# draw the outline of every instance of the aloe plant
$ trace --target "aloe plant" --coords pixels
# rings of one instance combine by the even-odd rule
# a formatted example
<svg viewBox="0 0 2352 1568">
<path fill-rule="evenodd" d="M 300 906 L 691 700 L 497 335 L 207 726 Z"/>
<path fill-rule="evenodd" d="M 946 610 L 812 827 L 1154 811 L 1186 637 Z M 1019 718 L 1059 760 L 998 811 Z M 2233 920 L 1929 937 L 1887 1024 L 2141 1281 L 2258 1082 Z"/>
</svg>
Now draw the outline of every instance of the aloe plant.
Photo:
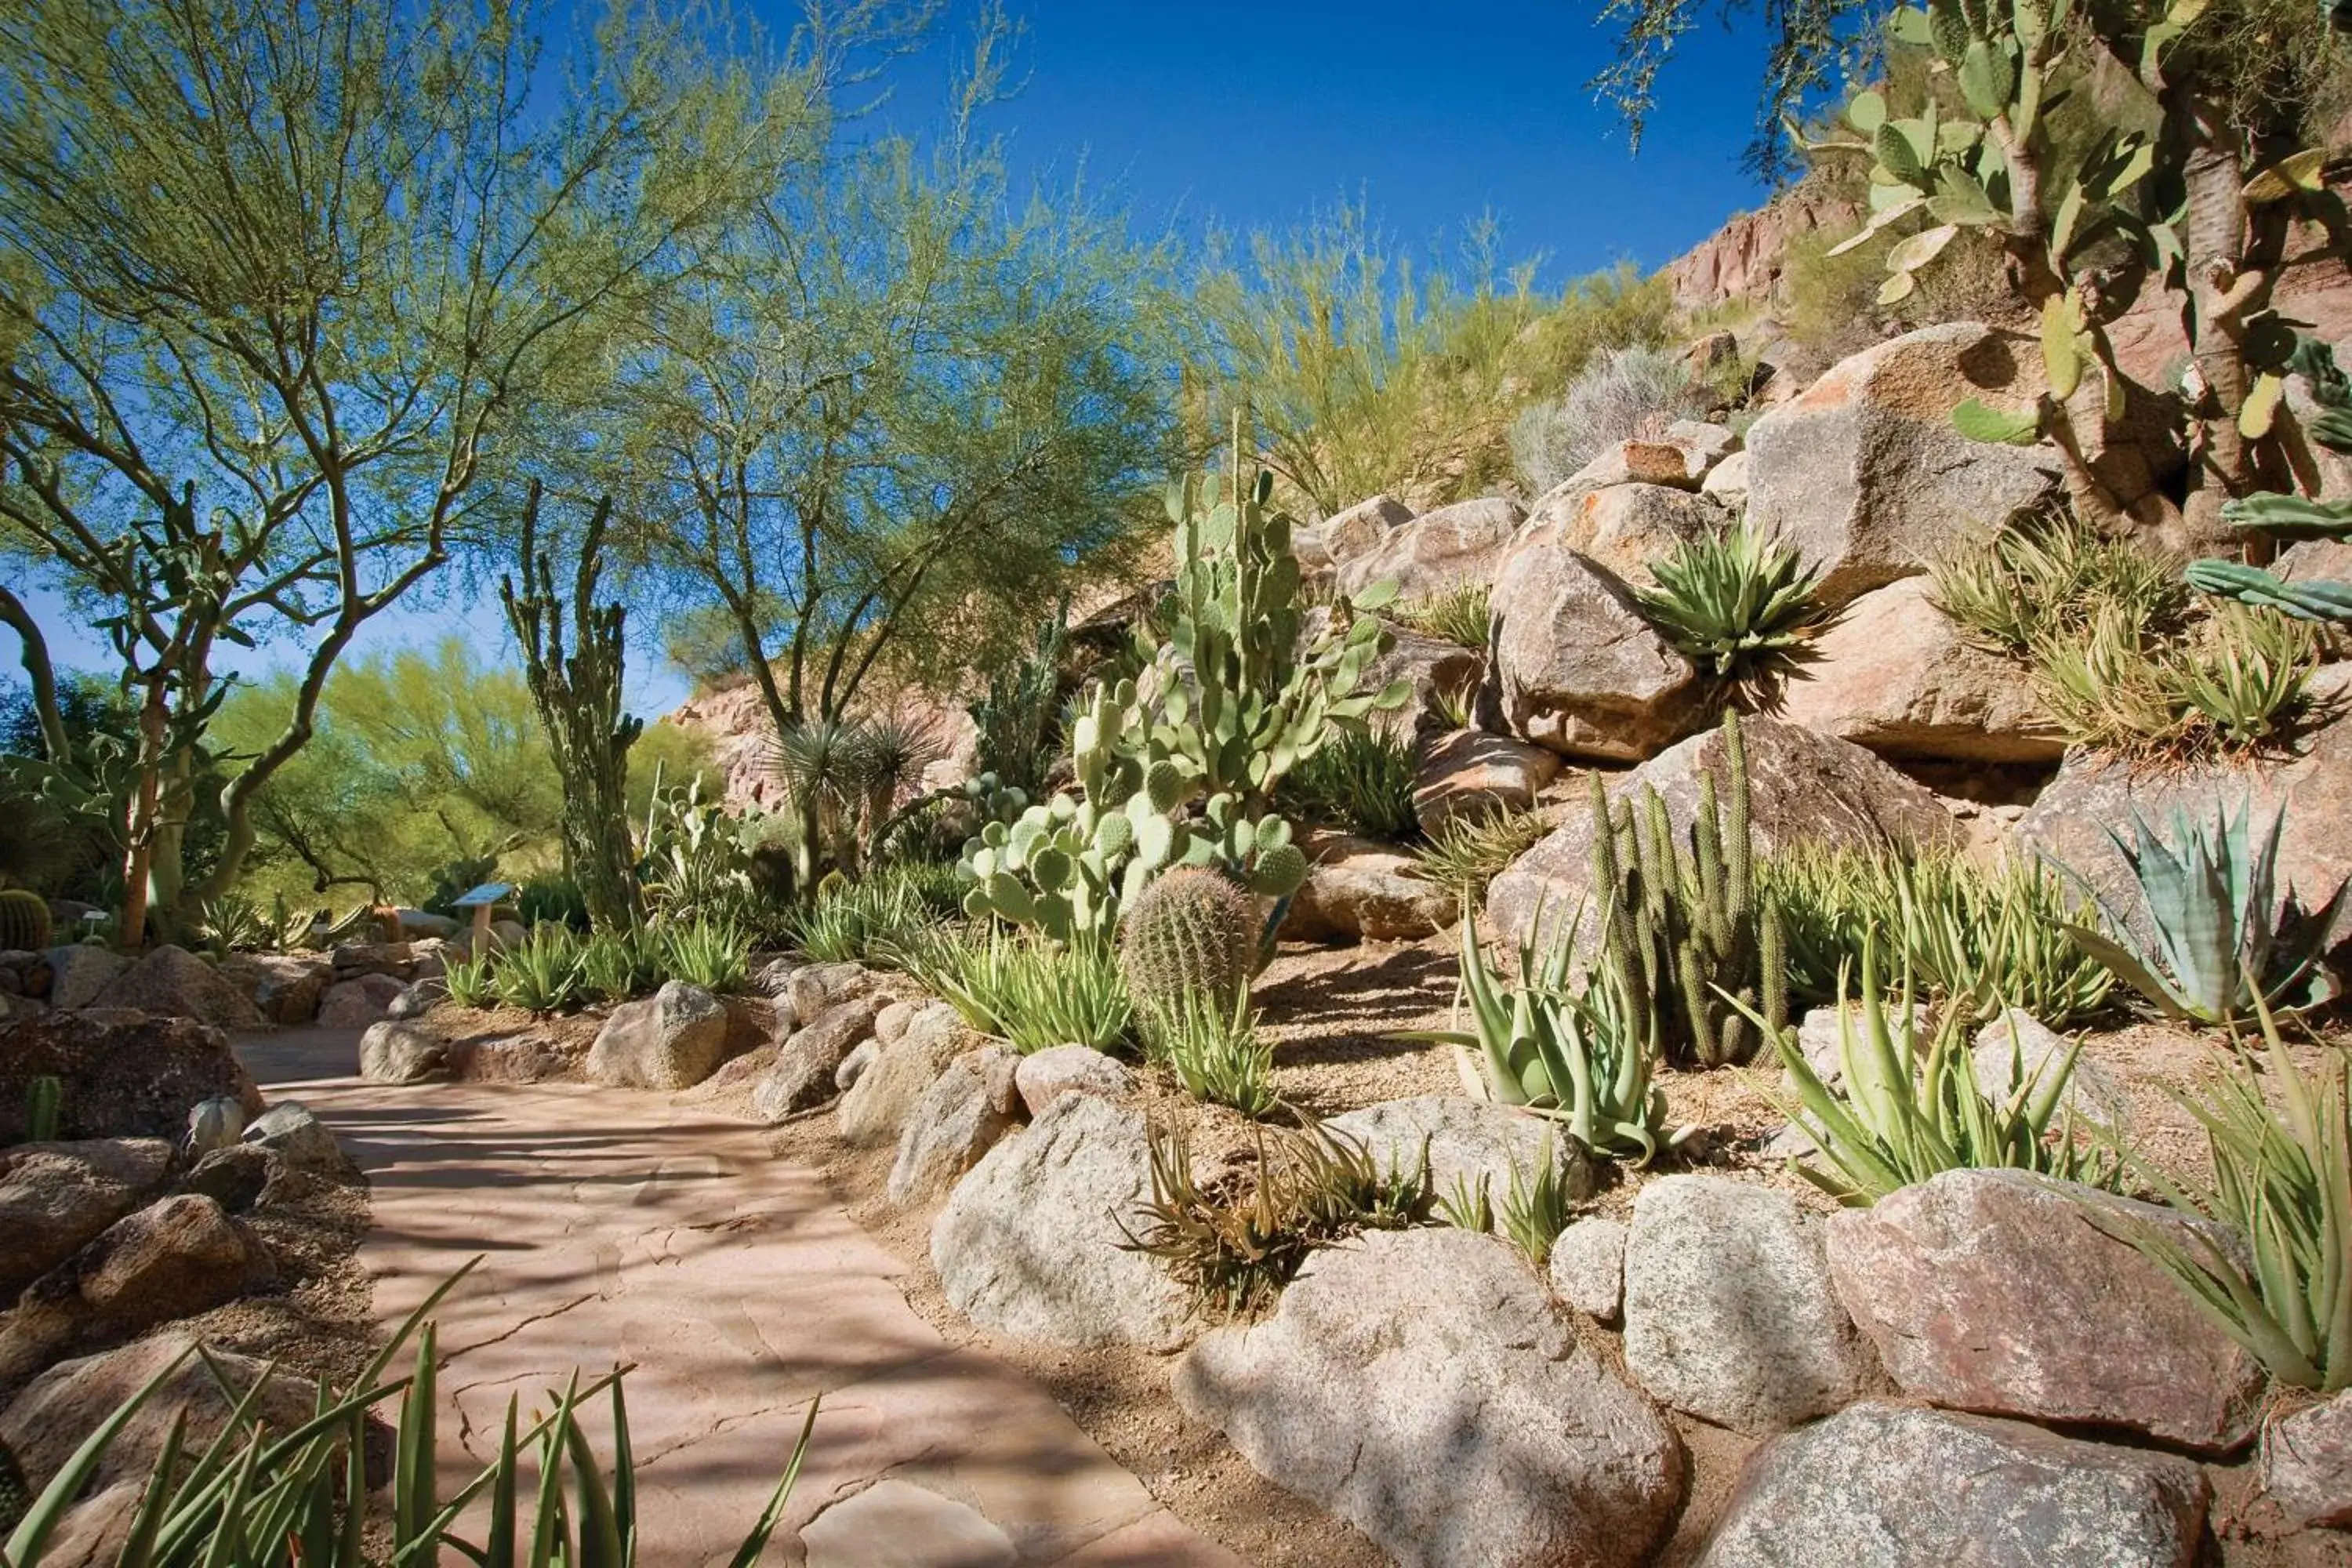
<svg viewBox="0 0 2352 1568">
<path fill-rule="evenodd" d="M 2260 1006 L 2278 1007 L 2301 986 L 2300 1006 L 2327 999 L 2334 987 L 2317 963 L 2343 895 L 2342 884 L 2316 911 L 2304 909 L 2290 888 L 2281 900 L 2276 867 L 2285 815 L 2282 809 L 2258 841 L 2251 833 L 2251 802 L 2232 812 L 2219 808 L 2210 823 L 2174 807 L 2169 844 L 2135 807 L 2132 842 L 2109 826 L 2105 828 L 2137 885 L 2145 930 L 2135 927 L 2127 912 L 2072 870 L 2060 868 L 2095 900 L 2106 931 L 2069 923 L 2065 929 L 2081 946 L 2166 1016 L 2196 1023 L 2228 1025 L 2245 1019 Z"/>
<path fill-rule="evenodd" d="M 1827 1168 L 1799 1161 L 1796 1173 L 1848 1206 L 1865 1206 L 1898 1189 L 1957 1168 L 2017 1168 L 2104 1186 L 2114 1184 L 2120 1161 L 2078 1142 L 2061 1112 L 2081 1047 L 2030 1070 L 2020 1057 L 2012 1061 L 2011 1092 L 1997 1101 L 1982 1092 L 1966 1041 L 1964 1012 L 1948 1008 L 1921 1049 L 1921 1026 L 1907 972 L 1890 1007 L 1879 971 L 1875 934 L 1864 939 L 1858 1001 L 1839 1004 L 1841 1082 L 1831 1087 L 1805 1057 L 1792 1031 L 1759 1023 L 1773 1043 L 1795 1091 L 1779 1098 L 1784 1111 L 1827 1163 Z"/>
</svg>

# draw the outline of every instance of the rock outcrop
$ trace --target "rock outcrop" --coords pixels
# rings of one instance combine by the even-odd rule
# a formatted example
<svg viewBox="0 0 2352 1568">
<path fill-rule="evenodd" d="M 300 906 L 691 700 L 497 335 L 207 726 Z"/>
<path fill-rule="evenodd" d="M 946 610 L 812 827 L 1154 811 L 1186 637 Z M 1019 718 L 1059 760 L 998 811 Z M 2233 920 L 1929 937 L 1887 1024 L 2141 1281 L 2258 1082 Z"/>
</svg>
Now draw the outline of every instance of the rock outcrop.
<svg viewBox="0 0 2352 1568">
<path fill-rule="evenodd" d="M 1494 651 L 1479 706 L 1483 727 L 1502 730 L 1565 756 L 1633 762 L 1649 757 L 1691 731 L 1703 718 L 1697 673 L 1644 619 L 1625 584 L 1563 542 L 1557 523 L 1530 528 L 1513 544 L 1497 569 L 1491 602 Z"/>
<path fill-rule="evenodd" d="M 224 1096 L 238 1102 L 248 1116 L 258 1115 L 264 1103 L 257 1089 L 221 1031 L 187 1018 L 89 1009 L 81 1012 L 54 1011 L 0 1022 L 0 1146 L 24 1140 L 26 1089 L 34 1078 L 54 1076 L 61 1081 L 60 1136 L 67 1139 L 132 1137 L 176 1140 L 187 1130 L 191 1110 L 206 1100 Z"/>
<path fill-rule="evenodd" d="M 1337 579 L 1342 592 L 1353 595 L 1381 581 L 1395 581 L 1400 597 L 1407 602 L 1433 597 L 1465 584 L 1485 584 L 1494 581 L 1495 563 L 1526 516 L 1518 505 L 1504 497 L 1489 497 L 1444 507 L 1383 531 L 1364 552 L 1340 563 Z"/>
<path fill-rule="evenodd" d="M 200 957 L 176 946 L 164 945 L 149 952 L 110 980 L 89 1005 L 92 1008 L 134 1010 L 160 1016 L 185 1017 L 226 1030 L 259 1028 L 265 1021 L 251 996 Z"/>
</svg>

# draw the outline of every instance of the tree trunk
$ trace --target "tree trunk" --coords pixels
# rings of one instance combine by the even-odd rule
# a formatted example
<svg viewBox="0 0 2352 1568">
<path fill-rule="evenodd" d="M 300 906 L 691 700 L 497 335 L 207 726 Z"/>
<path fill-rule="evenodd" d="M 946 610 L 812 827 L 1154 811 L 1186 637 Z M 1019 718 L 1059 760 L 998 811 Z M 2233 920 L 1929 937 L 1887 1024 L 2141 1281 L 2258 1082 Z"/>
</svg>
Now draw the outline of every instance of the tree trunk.
<svg viewBox="0 0 2352 1568">
<path fill-rule="evenodd" d="M 149 883 L 159 816 L 164 744 L 168 723 L 164 674 L 159 671 L 148 677 L 146 694 L 141 709 L 134 787 L 126 825 L 126 849 L 123 866 L 123 911 L 117 944 L 126 951 L 136 951 L 144 945 L 151 893 Z"/>
<path fill-rule="evenodd" d="M 2240 431 L 2238 420 L 2251 384 L 2242 348 L 2246 317 L 2268 300 L 2268 278 L 2247 271 L 2245 251 L 2244 160 L 2221 108 L 2181 82 L 2167 94 L 2171 130 L 2181 146 L 2187 200 L 2182 240 L 2189 294 L 2189 337 L 2202 392 L 2196 404 L 2189 491 L 2183 505 L 2180 547 L 2189 552 L 2238 554 L 2242 542 L 2220 514 L 2224 502 L 2264 487 L 2260 453 Z"/>
</svg>

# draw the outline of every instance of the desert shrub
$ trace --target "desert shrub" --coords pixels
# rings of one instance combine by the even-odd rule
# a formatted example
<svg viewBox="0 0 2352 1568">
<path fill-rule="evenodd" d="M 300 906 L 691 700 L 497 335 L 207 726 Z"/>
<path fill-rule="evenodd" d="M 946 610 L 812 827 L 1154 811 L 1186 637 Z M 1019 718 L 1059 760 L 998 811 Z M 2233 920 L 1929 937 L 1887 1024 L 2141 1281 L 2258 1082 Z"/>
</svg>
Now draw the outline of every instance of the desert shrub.
<svg viewBox="0 0 2352 1568">
<path fill-rule="evenodd" d="M 1423 599 L 1397 604 L 1385 612 L 1387 617 L 1418 633 L 1483 652 L 1486 647 L 1491 635 L 1490 584 L 1470 581 Z"/>
<path fill-rule="evenodd" d="M 1155 1122 L 1150 1127 L 1150 1193 L 1139 1205 L 1123 1247 L 1155 1258 L 1203 1304 L 1234 1316 L 1266 1306 L 1314 1249 L 1369 1229 L 1398 1229 L 1418 1221 L 1428 1205 L 1425 1170 L 1383 1172 L 1360 1142 L 1315 1122 L 1297 1131 L 1255 1129 L 1254 1166 L 1230 1171 L 1204 1185 L 1194 1174 L 1190 1141 L 1181 1129 Z"/>
<path fill-rule="evenodd" d="M 1752 708 L 1769 705 L 1781 684 L 1801 668 L 1811 639 L 1834 618 L 1819 596 L 1820 573 L 1806 568 L 1794 547 L 1742 524 L 1732 529 L 1679 542 L 1651 566 L 1657 584 L 1635 593 L 1640 610 L 1668 642 L 1690 659 L 1719 696 Z"/>
<path fill-rule="evenodd" d="M 1891 966 L 1939 1001 L 1979 1021 L 2015 1007 L 2056 1028 L 2096 1015 L 2107 1007 L 2113 979 L 2068 936 L 2066 928 L 2089 917 L 2092 906 L 2047 867 L 2017 859 L 1990 868 L 1949 852 L 1838 848 L 1799 844 L 1759 862 L 1759 880 L 1781 914 L 1790 988 L 1808 1002 L 1832 1001 L 1872 932 L 1889 952 Z"/>
<path fill-rule="evenodd" d="M 1385 843 L 1406 844 L 1422 837 L 1413 801 L 1416 766 L 1410 744 L 1375 726 L 1341 734 L 1298 765 L 1284 781 L 1276 803 L 1286 816 Z"/>
<path fill-rule="evenodd" d="M 1938 256 L 1937 266 L 1920 270 L 1913 294 L 1891 306 L 1880 303 L 1878 293 L 1887 276 L 1887 254 L 1896 238 L 1874 239 L 1841 255 L 1830 254 L 1846 237 L 1841 231 L 1820 231 L 1793 237 L 1784 250 L 1777 290 L 1780 302 L 1776 312 L 1790 338 L 1822 362 L 1834 363 L 1903 332 L 1949 321 L 2006 321 L 2017 315 L 2018 302 L 2004 273 L 2000 247 L 1984 231 L 1965 230 Z"/>
<path fill-rule="evenodd" d="M 1269 1114 L 1277 1105 L 1272 1084 L 1273 1047 L 1258 1034 L 1257 1021 L 1245 992 L 1231 996 L 1186 993 L 1139 1010 L 1137 1021 L 1148 1058 L 1168 1066 L 1184 1089 L 1196 1100 L 1222 1104 L 1256 1120 Z"/>
<path fill-rule="evenodd" d="M 1704 398 L 1694 387 L 1687 363 L 1670 350 L 1630 345 L 1597 354 L 1570 380 L 1559 399 L 1528 407 L 1511 428 L 1511 452 L 1522 482 L 1532 495 L 1550 489 L 1616 443 L 1659 432 L 1672 420 L 1704 413 Z"/>
<path fill-rule="evenodd" d="M 921 984 L 950 1004 L 971 1027 L 1003 1039 L 1023 1054 L 1067 1044 L 1082 1044 L 1105 1052 L 1121 1049 L 1130 1043 L 1135 1013 L 1108 944 L 1085 940 L 1065 946 L 1043 939 L 994 930 L 983 935 L 934 930 L 890 951 L 890 959 Z"/>
<path fill-rule="evenodd" d="M 1553 825 L 1547 814 L 1534 810 L 1500 812 L 1475 817 L 1454 816 L 1416 851 L 1412 875 L 1424 880 L 1463 889 L 1465 903 L 1482 900 L 1488 883 L 1550 832 Z"/>
<path fill-rule="evenodd" d="M 656 930 L 661 966 L 668 976 L 716 994 L 743 990 L 749 979 L 749 937 L 733 918 L 721 915 L 702 914 L 688 919 L 664 921 Z"/>
</svg>

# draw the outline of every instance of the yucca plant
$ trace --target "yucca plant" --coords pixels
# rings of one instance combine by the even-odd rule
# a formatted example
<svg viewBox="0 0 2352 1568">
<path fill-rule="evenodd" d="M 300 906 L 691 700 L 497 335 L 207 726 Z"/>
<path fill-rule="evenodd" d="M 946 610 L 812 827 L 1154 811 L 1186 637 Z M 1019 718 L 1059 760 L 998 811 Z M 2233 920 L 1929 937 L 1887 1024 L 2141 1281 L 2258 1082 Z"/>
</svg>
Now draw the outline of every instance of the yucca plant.
<svg viewBox="0 0 2352 1568">
<path fill-rule="evenodd" d="M 536 1013 L 559 1012 L 577 1005 L 582 997 L 579 939 L 566 926 L 541 925 L 497 957 L 492 982 L 497 998 L 507 1005 Z"/>
<path fill-rule="evenodd" d="M 2074 1138 L 2071 1117 L 2060 1118 L 2081 1046 L 2030 1069 L 2014 1045 L 2010 1093 L 1997 1101 L 1983 1094 L 1976 1077 L 1962 1013 L 1948 1009 L 1923 1047 L 1913 988 L 1906 975 L 1890 1003 L 1879 975 L 1876 938 L 1864 939 L 1858 1001 L 1839 1003 L 1841 1082 L 1827 1086 L 1805 1056 L 1792 1031 L 1766 1026 L 1795 1092 L 1774 1097 L 1827 1164 L 1797 1162 L 1798 1173 L 1844 1205 L 1859 1207 L 1948 1170 L 2013 1167 L 2104 1186 L 2115 1185 L 2121 1162 Z"/>
<path fill-rule="evenodd" d="M 1678 542 L 1650 566 L 1657 585 L 1635 594 L 1643 614 L 1669 643 L 1692 661 L 1722 695 L 1753 705 L 1763 704 L 1803 660 L 1809 643 L 1834 616 L 1819 597 L 1820 573 L 1806 569 L 1795 547 L 1744 524 Z"/>
<path fill-rule="evenodd" d="M 1391 619 L 1420 634 L 1484 652 L 1491 634 L 1490 585 L 1470 581 L 1424 598 L 1394 605 L 1385 615 Z"/>
<path fill-rule="evenodd" d="M 492 956 L 488 951 L 469 956 L 451 956 L 446 962 L 444 983 L 447 996 L 458 1006 L 472 1009 L 488 1008 L 499 999 Z"/>
<path fill-rule="evenodd" d="M 996 930 L 982 936 L 937 930 L 901 942 L 886 950 L 888 961 L 953 1006 L 971 1027 L 1002 1038 L 1024 1054 L 1067 1044 L 1082 1044 L 1102 1051 L 1118 1051 L 1131 1044 L 1135 1011 L 1119 973 L 1116 954 L 1108 943 L 1084 940 L 1066 945 Z"/>
<path fill-rule="evenodd" d="M 748 937 L 733 919 L 705 916 L 667 922 L 658 929 L 660 963 L 667 975 L 715 993 L 741 991 L 749 981 Z"/>
<path fill-rule="evenodd" d="M 1256 1018 L 1245 990 L 1232 996 L 1183 993 L 1139 1013 L 1138 1023 L 1149 1058 L 1164 1063 L 1193 1099 L 1225 1105 L 1255 1120 L 1268 1115 L 1277 1104 L 1272 1083 L 1272 1047 L 1258 1035 Z"/>
<path fill-rule="evenodd" d="M 1544 1110 L 1581 1144 L 1595 1152 L 1625 1155 L 1644 1165 L 1679 1137 L 1665 1126 L 1665 1095 L 1653 1084 L 1655 1051 L 1612 969 L 1598 965 L 1579 987 L 1570 978 L 1577 921 L 1539 953 L 1532 941 L 1519 943 L 1517 986 L 1489 968 L 1476 938 L 1474 920 L 1464 921 L 1459 993 L 1469 1012 L 1470 1030 L 1418 1033 L 1410 1037 L 1437 1040 L 1475 1050 L 1491 1098 L 1500 1103 Z"/>
<path fill-rule="evenodd" d="M 2347 1102 L 2347 1053 L 2334 1047 L 2315 1081 L 2305 1078 L 2281 1040 L 2273 1016 L 2256 994 L 2255 1008 L 2280 1105 L 2274 1110 L 2252 1060 L 2224 1062 L 2207 1096 L 2173 1098 L 2205 1128 L 2214 1174 L 2210 1184 L 2178 1179 L 2142 1161 L 2132 1167 L 2174 1207 L 2234 1226 L 2247 1240 L 2252 1269 L 2200 1231 L 2189 1231 L 2193 1246 L 2151 1226 L 2087 1208 L 2086 1215 L 2160 1265 L 2215 1322 L 2283 1384 L 2332 1394 L 2352 1387 L 2352 1109 Z"/>
<path fill-rule="evenodd" d="M 120 1568 L 361 1568 L 367 1563 L 433 1563 L 445 1549 L 488 1568 L 594 1564 L 630 1568 L 640 1548 L 637 1485 L 619 1372 L 583 1388 L 575 1373 L 548 1415 L 523 1427 L 511 1396 L 495 1458 L 446 1500 L 436 1489 L 436 1345 L 428 1316 L 454 1278 L 407 1318 L 350 1387 L 336 1393 L 320 1382 L 312 1419 L 279 1436 L 258 1422 L 257 1404 L 271 1373 L 241 1391 L 208 1355 L 205 1363 L 234 1408 L 217 1436 L 198 1451 L 188 1448 L 184 1413 L 173 1420 L 114 1558 Z M 0 1560 L 16 1568 L 41 1568 L 68 1514 L 133 1416 L 181 1369 L 184 1356 L 165 1368 L 103 1420 L 35 1499 L 0 1546 Z M 781 1479 L 730 1562 L 730 1568 L 753 1568 L 781 1522 L 818 1413 L 814 1400 Z M 398 1397 L 387 1508 L 373 1521 L 367 1507 L 368 1411 Z M 578 1418 L 586 1400 L 609 1394 L 614 1437 L 612 1470 L 606 1475 Z M 411 1376 L 385 1380 L 392 1360 L 413 1336 L 418 1346 Z M 471 1515 L 480 1532 L 459 1534 L 459 1520 Z M 537 1473 L 535 1485 L 525 1486 L 525 1455 Z"/>
<path fill-rule="evenodd" d="M 2318 963 L 2344 893 L 2342 883 L 2316 910 L 2305 910 L 2292 889 L 2280 890 L 2276 868 L 2285 811 L 2279 811 L 2258 840 L 2251 830 L 2251 800 L 2231 812 L 2220 806 L 2210 822 L 2177 805 L 2171 813 L 2169 844 L 2135 806 L 2132 840 L 2105 827 L 2135 883 L 2138 918 L 2070 869 L 2060 867 L 2095 902 L 2105 930 L 2072 922 L 2065 929 L 2076 942 L 2165 1016 L 2199 1024 L 2229 1025 L 2250 1018 L 2256 1007 L 2308 1006 L 2333 995 L 2333 984 Z"/>
<path fill-rule="evenodd" d="M 1541 811 L 1504 812 L 1475 818 L 1454 817 L 1414 852 L 1415 862 L 1409 874 L 1418 879 L 1461 890 L 1465 905 L 1482 900 L 1488 884 L 1553 829 L 1552 820 Z"/>
</svg>

